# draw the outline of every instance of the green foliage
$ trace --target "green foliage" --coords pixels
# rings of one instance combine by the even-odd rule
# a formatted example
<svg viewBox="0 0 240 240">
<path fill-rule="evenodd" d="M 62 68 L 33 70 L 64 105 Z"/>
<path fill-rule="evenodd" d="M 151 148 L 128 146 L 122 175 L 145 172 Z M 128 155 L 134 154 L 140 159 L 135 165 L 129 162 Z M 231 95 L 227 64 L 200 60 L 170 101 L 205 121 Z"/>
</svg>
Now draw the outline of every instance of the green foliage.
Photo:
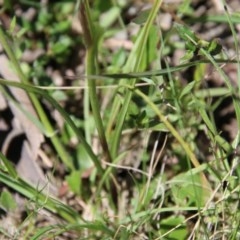
<svg viewBox="0 0 240 240">
<path fill-rule="evenodd" d="M 12 195 L 9 191 L 5 190 L 1 192 L 0 199 L 0 207 L 3 209 L 7 212 L 7 211 L 11 211 L 17 208 L 17 204 L 14 199 Z"/>
<path fill-rule="evenodd" d="M 182 59 L 182 61 L 187 61 L 193 58 L 196 54 L 199 55 L 203 55 L 205 54 L 201 53 L 200 49 L 203 49 L 211 55 L 213 56 L 217 55 L 222 52 L 222 47 L 219 42 L 219 40 L 215 39 L 210 42 L 208 42 L 199 38 L 196 34 L 195 34 L 187 27 L 183 25 L 177 24 L 175 24 L 175 28 L 176 28 L 178 32 L 180 37 L 184 40 L 186 47 L 187 51 L 185 56 Z"/>
<path fill-rule="evenodd" d="M 191 15 L 190 16 L 194 14 L 194 11 L 191 5 L 191 0 L 183 0 L 178 9 L 179 11 L 179 13 L 187 15 Z"/>
<path fill-rule="evenodd" d="M 117 20 L 120 13 L 120 8 L 118 7 L 114 7 L 110 8 L 107 12 L 106 11 L 100 21 L 100 26 L 104 28 L 108 28 Z"/>
<path fill-rule="evenodd" d="M 66 177 L 66 179 L 70 188 L 75 194 L 80 195 L 81 189 L 81 172 L 79 171 L 72 171 L 70 175 Z"/>
<path fill-rule="evenodd" d="M 80 39 L 72 37 L 71 22 L 69 16 L 73 14 L 74 6 L 74 2 L 62 3 L 54 3 L 48 4 L 42 7 L 36 8 L 37 14 L 32 21 L 30 21 L 23 17 L 18 18 L 18 22 L 21 22 L 22 28 L 29 37 L 22 38 L 22 50 L 23 52 L 26 48 L 33 51 L 40 49 L 46 50 L 46 53 L 37 58 L 33 63 L 34 67 L 33 71 L 30 72 L 30 75 L 36 77 L 36 79 L 40 79 L 46 77 L 45 69 L 51 62 L 55 62 L 57 64 L 66 64 L 68 58 L 72 55 L 74 51 L 80 43 Z"/>
<path fill-rule="evenodd" d="M 171 216 L 161 221 L 160 225 L 161 227 L 161 233 L 165 234 L 165 233 L 169 232 L 169 234 L 167 234 L 166 239 L 170 239 L 174 240 L 181 239 L 186 239 L 187 235 L 188 235 L 185 222 L 183 223 L 185 219 L 184 216 L 180 216 L 182 215 L 175 217 Z M 177 226 L 178 226 L 175 230 L 174 228 Z M 172 231 L 173 228 L 174 230 Z"/>
<path fill-rule="evenodd" d="M 171 179 L 172 186 L 171 187 L 172 195 L 176 204 L 180 206 L 195 206 L 199 207 L 199 208 L 204 206 L 206 198 L 208 197 L 204 192 L 201 182 L 200 174 L 189 172 L 184 173 L 177 176 Z"/>
<path fill-rule="evenodd" d="M 237 210 L 239 193 L 238 181 L 240 176 L 238 150 L 240 131 L 231 143 L 224 138 L 219 130 L 213 116 L 216 108 L 227 96 L 231 96 L 239 127 L 240 125 L 239 89 L 234 89 L 229 78 L 218 64 L 234 64 L 238 61 L 228 59 L 224 56 L 220 42 L 216 39 L 205 41 L 196 33 L 191 30 L 192 25 L 205 21 L 222 22 L 229 22 L 237 50 L 237 41 L 234 25 L 239 19 L 237 15 L 208 16 L 203 19 L 195 19 L 193 1 L 183 0 L 176 10 L 176 19 L 186 20 L 185 24 L 176 24 L 168 31 L 162 31 L 156 20 L 162 1 L 155 1 L 151 9 L 138 13 L 132 24 L 140 30 L 136 33 L 128 32 L 134 40 L 130 50 L 123 47 L 112 49 L 104 41 L 128 27 L 125 23 L 126 8 L 131 7 L 127 1 L 78 1 L 82 11 L 80 15 L 83 31 L 81 36 L 73 34 L 71 20 L 75 7 L 75 1 L 44 4 L 22 1 L 25 8 L 29 5 L 38 10 L 32 22 L 25 20 L 24 15 L 13 17 L 8 29 L 0 32 L 0 41 L 19 77 L 22 82 L 13 82 L 6 79 L 0 79 L 1 91 L 9 102 L 17 104 L 19 110 L 23 111 L 20 105 L 4 89 L 11 87 L 22 89 L 28 93 L 40 118 L 32 118 L 30 114 L 25 113 L 32 122 L 37 125 L 51 142 L 50 147 L 56 155 L 49 158 L 53 159 L 60 158 L 64 169 L 60 176 L 62 181 L 66 180 L 70 190 L 83 209 L 78 211 L 50 197 L 40 189 L 34 188 L 20 178 L 15 168 L 1 152 L 0 182 L 27 198 L 37 209 L 28 209 L 28 217 L 34 219 L 38 209 L 45 208 L 66 222 L 35 229 L 32 239 L 51 237 L 57 237 L 67 232 L 76 234 L 77 237 L 87 236 L 91 239 L 128 239 L 133 238 L 166 239 L 186 239 L 193 230 L 199 239 L 212 238 L 218 231 L 229 232 L 223 228 L 232 226 L 231 232 L 226 235 L 234 240 L 239 234 L 239 214 Z M 85 60 L 85 87 L 84 94 L 73 91 L 41 89 L 34 85 L 53 86 L 53 82 L 46 72 L 48 67 L 68 69 L 74 62 L 71 55 L 79 50 L 86 51 Z M 209 64 L 224 80 L 225 86 L 220 88 L 205 87 L 204 78 L 209 72 Z M 16 204 L 10 192 L 4 190 L 0 197 L 0 206 L 6 212 L 16 209 Z M 27 49 L 33 50 L 42 49 L 44 53 L 30 63 L 21 64 L 19 60 L 22 54 Z M 41 105 L 59 112 L 64 121 L 63 129 L 56 129 L 56 123 L 42 110 Z M 184 43 L 186 52 L 182 60 L 183 64 L 173 66 L 175 51 L 183 47 Z M 4 7 L 13 14 L 13 9 L 9 1 L 5 1 Z M 204 133 L 207 142 L 199 140 L 199 133 Z M 74 103 L 74 108 L 65 109 L 65 103 Z M 64 82 L 73 86 L 79 86 L 77 80 L 70 83 Z M 231 213 L 230 209 L 236 209 L 236 213 Z M 34 81 L 28 79 L 29 75 Z M 214 97 L 217 101 L 213 104 Z"/>
<path fill-rule="evenodd" d="M 150 13 L 150 12 L 149 8 L 148 10 L 145 10 L 140 13 L 137 17 L 132 20 L 133 22 L 137 24 L 141 24 L 145 23 Z"/>
</svg>

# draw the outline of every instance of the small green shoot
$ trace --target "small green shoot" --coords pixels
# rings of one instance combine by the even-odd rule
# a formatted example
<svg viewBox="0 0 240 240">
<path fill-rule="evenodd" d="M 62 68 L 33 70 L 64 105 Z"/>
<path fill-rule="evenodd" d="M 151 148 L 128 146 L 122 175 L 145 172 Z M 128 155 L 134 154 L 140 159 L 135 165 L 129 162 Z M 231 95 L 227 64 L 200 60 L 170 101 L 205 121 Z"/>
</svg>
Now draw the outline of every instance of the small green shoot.
<svg viewBox="0 0 240 240">
<path fill-rule="evenodd" d="M 176 28 L 178 32 L 180 37 L 184 40 L 186 47 L 187 51 L 185 56 L 182 59 L 183 62 L 191 60 L 194 56 L 200 55 L 205 56 L 203 55 L 205 54 L 201 53 L 201 49 L 203 49 L 210 54 L 210 55 L 215 56 L 221 53 L 222 51 L 222 47 L 219 41 L 219 39 L 215 39 L 209 42 L 205 41 L 200 38 L 187 27 L 183 25 L 176 23 L 175 24 L 175 28 Z"/>
</svg>

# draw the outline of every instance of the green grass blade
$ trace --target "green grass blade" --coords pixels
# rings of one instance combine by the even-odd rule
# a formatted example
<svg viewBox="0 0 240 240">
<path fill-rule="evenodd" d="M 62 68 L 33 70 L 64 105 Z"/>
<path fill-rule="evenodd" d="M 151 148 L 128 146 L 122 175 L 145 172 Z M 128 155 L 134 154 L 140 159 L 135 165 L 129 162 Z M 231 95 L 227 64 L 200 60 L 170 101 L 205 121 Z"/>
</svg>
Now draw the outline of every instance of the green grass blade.
<svg viewBox="0 0 240 240">
<path fill-rule="evenodd" d="M 223 0 L 224 4 L 225 14 L 227 18 L 228 23 L 230 27 L 234 41 L 235 48 L 237 60 L 238 64 L 237 63 L 238 86 L 238 94 L 240 94 L 240 67 L 239 50 L 239 43 L 237 33 L 236 33 L 233 21 L 233 19 L 232 15 L 229 14 L 225 0 L 224 2 Z M 238 129 L 240 129 L 240 106 L 238 102 L 239 102 L 234 99 L 234 105 L 237 118 L 238 125 Z M 238 25 L 240 22 L 240 17 L 238 14 L 239 20 Z"/>
<path fill-rule="evenodd" d="M 157 0 L 159 1 L 155 1 L 154 5 L 152 7 L 151 11 L 145 24 L 138 37 L 126 64 L 124 71 L 133 71 L 137 72 L 142 70 L 141 67 L 142 64 L 144 51 L 148 36 L 149 36 L 149 32 L 155 18 L 162 3 L 162 0 Z M 116 121 L 116 128 L 114 131 L 112 139 L 111 151 L 113 158 L 117 158 L 118 150 L 120 142 L 121 134 L 124 122 L 128 109 L 132 96 L 132 91 L 127 91 L 126 95 L 124 96 L 124 100 Z M 112 109 L 115 111 L 115 110 L 120 108 L 119 98 L 115 98 Z M 130 84 L 133 88 L 136 82 L 136 79 L 132 79 Z M 110 129 L 113 127 L 107 127 Z"/>
<path fill-rule="evenodd" d="M 185 22 L 189 24 L 190 23 L 202 22 L 203 23 L 207 22 L 224 23 L 228 23 L 228 17 L 225 15 L 221 14 L 218 14 L 214 15 L 203 15 L 200 17 L 192 17 L 186 20 Z M 230 15 L 232 23 L 235 24 L 239 24 L 240 22 L 240 17 L 239 13 L 234 13 Z"/>
<path fill-rule="evenodd" d="M 75 231 L 80 233 L 85 230 L 89 230 L 90 234 L 93 235 L 96 233 L 102 232 L 106 236 L 111 237 L 114 235 L 114 231 L 113 231 L 107 226 L 104 223 L 95 221 L 97 222 L 92 221 L 94 222 L 86 222 L 83 224 L 81 223 L 80 225 L 79 223 L 75 224 L 60 224 L 44 227 L 38 230 L 32 238 L 31 236 L 31 240 L 36 240 L 40 238 L 41 236 L 41 240 L 44 237 L 51 237 L 53 238 L 61 234 L 62 233 L 69 231 Z M 53 230 L 54 230 L 53 233 L 49 232 Z"/>
<path fill-rule="evenodd" d="M 208 116 L 205 110 L 205 109 L 200 108 L 202 109 L 199 109 L 199 112 L 204 122 L 210 131 L 212 136 L 212 140 L 217 142 L 220 147 L 227 153 L 230 154 L 232 151 L 233 150 L 231 145 L 223 138 L 217 133 L 217 131 Z"/>
<path fill-rule="evenodd" d="M 130 71 L 126 73 L 107 74 L 103 74 L 94 76 L 88 76 L 88 78 L 95 79 L 103 79 L 103 80 L 107 78 L 114 79 L 125 79 L 140 78 L 158 76 L 164 76 L 169 74 L 170 73 L 178 72 L 187 68 L 195 66 L 199 64 L 209 64 L 211 61 L 205 59 L 201 59 L 203 60 L 193 61 L 188 63 L 177 65 L 179 66 L 174 66 L 158 70 L 145 71 L 139 72 L 134 71 Z M 238 62 L 234 60 L 218 59 L 217 58 L 216 63 L 222 64 L 227 63 L 236 63 Z"/>
<path fill-rule="evenodd" d="M 76 212 L 71 208 L 57 200 L 45 195 L 33 187 L 24 181 L 19 178 L 17 179 L 10 176 L 0 171 L 0 182 L 1 182 L 7 186 L 18 192 L 29 199 L 39 203 L 42 206 L 52 212 L 58 214 L 66 220 L 66 221 L 71 222 L 80 222 L 81 220 L 77 212 Z"/>
<path fill-rule="evenodd" d="M 98 66 L 97 65 L 97 58 L 98 38 L 99 38 L 97 30 L 93 23 L 90 12 L 88 0 L 84 0 L 86 1 L 81 1 L 80 6 L 79 16 L 81 24 L 83 28 L 83 36 L 86 48 L 87 53 L 86 54 L 86 75 L 93 75 L 97 73 Z M 99 100 L 97 94 L 96 86 L 96 82 L 89 79 L 88 80 L 89 99 L 92 107 L 92 112 L 96 126 L 99 136 L 100 141 L 107 161 L 111 162 L 111 156 L 105 134 L 103 123 L 100 112 Z M 86 112 L 85 120 L 88 121 L 89 110 L 85 110 Z M 85 99 L 86 102 L 85 107 L 89 109 L 87 96 Z"/>
<path fill-rule="evenodd" d="M 0 158 L 3 162 L 6 168 L 7 169 L 10 176 L 15 179 L 16 178 L 18 177 L 18 174 L 15 169 L 11 163 L 2 153 L 1 151 L 0 153 Z"/>
</svg>

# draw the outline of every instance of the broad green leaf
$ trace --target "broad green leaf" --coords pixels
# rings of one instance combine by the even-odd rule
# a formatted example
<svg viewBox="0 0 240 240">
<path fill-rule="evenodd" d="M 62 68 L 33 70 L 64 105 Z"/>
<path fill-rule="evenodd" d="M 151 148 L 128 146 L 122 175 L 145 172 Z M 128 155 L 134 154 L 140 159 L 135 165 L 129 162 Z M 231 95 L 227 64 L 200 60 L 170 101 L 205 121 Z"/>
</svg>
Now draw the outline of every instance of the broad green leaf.
<svg viewBox="0 0 240 240">
<path fill-rule="evenodd" d="M 126 55 L 127 57 L 126 51 L 122 48 L 121 48 L 115 53 L 117 54 L 114 54 L 112 61 L 113 61 L 112 64 L 111 69 L 114 66 L 116 66 L 119 72 L 120 69 L 124 64 L 126 60 Z"/>
<path fill-rule="evenodd" d="M 50 30 L 50 34 L 54 35 L 63 34 L 64 34 L 71 29 L 71 22 L 69 20 L 65 20 L 65 21 L 58 22 L 51 26 L 53 27 Z"/>
<path fill-rule="evenodd" d="M 16 26 L 16 16 L 14 16 L 10 24 L 9 32 L 12 34 L 13 33 Z"/>
<path fill-rule="evenodd" d="M 178 11 L 178 12 L 183 14 L 186 15 L 192 15 L 194 10 L 193 9 L 191 6 L 191 1 L 193 0 L 184 0 L 184 2 L 183 0 L 179 6 Z"/>
<path fill-rule="evenodd" d="M 179 216 L 171 216 L 167 218 L 162 220 L 160 223 L 160 227 L 161 233 L 165 234 L 163 233 L 169 232 L 164 239 L 186 239 L 186 238 L 188 234 L 186 223 L 183 223 L 185 219 L 185 217 L 181 215 Z M 174 228 L 179 225 L 181 225 L 175 229 Z"/>
<path fill-rule="evenodd" d="M 79 165 L 80 169 L 88 169 L 93 166 L 93 163 L 90 157 L 89 157 L 87 152 L 85 148 L 80 144 L 80 146 L 78 146 L 77 151 L 77 161 Z"/>
<path fill-rule="evenodd" d="M 66 179 L 71 190 L 76 194 L 80 195 L 81 189 L 81 171 L 79 171 L 75 170 L 71 172 L 70 175 L 67 176 Z"/>
<path fill-rule="evenodd" d="M 197 44 L 199 45 L 197 46 L 207 49 L 208 45 L 209 47 L 209 42 L 205 41 L 206 40 L 200 39 L 198 38 Z"/>
<path fill-rule="evenodd" d="M 139 13 L 132 21 L 133 22 L 140 25 L 145 23 L 146 22 L 148 17 L 151 10 L 149 9 L 145 10 L 144 10 Z"/>
<path fill-rule="evenodd" d="M 196 67 L 194 71 L 194 81 L 196 84 L 195 89 L 199 89 L 199 87 L 202 82 L 202 80 L 203 80 L 206 73 L 206 69 L 207 65 L 203 64 L 200 64 L 196 65 Z"/>
<path fill-rule="evenodd" d="M 60 54 L 64 53 L 65 51 L 71 47 L 72 43 L 72 39 L 69 37 L 65 35 L 66 36 L 63 36 L 54 43 L 51 44 L 53 44 L 51 48 L 52 52 L 57 55 Z"/>
<path fill-rule="evenodd" d="M 215 39 L 212 41 L 208 42 L 202 39 L 201 39 L 195 34 L 186 26 L 176 23 L 175 26 L 180 36 L 185 42 L 186 48 L 196 54 L 196 51 L 199 50 L 197 53 L 206 57 L 206 56 L 201 50 L 200 52 L 201 47 L 203 49 L 209 54 L 213 56 L 214 56 L 220 53 L 222 49 L 222 47 L 219 42 L 219 40 Z M 187 54 L 190 56 L 190 53 Z"/>
<path fill-rule="evenodd" d="M 171 191 L 177 205 L 182 206 L 195 206 L 200 207 L 204 206 L 205 203 L 209 196 L 205 190 L 203 188 L 202 182 L 200 174 L 189 171 L 190 172 L 183 173 L 178 175 L 171 180 L 172 185 L 171 187 Z"/>
<path fill-rule="evenodd" d="M 188 49 L 185 53 L 185 54 L 180 60 L 181 65 L 183 63 L 189 62 L 187 61 L 191 60 L 194 56 L 194 52 L 189 50 Z"/>
<path fill-rule="evenodd" d="M 101 16 L 100 21 L 100 26 L 104 28 L 108 28 L 116 21 L 119 16 L 120 12 L 120 8 L 118 7 L 113 7 L 111 8 Z"/>
<path fill-rule="evenodd" d="M 197 43 L 199 39 L 198 38 L 189 28 L 183 25 L 176 23 L 175 24 L 175 28 L 177 29 L 178 33 L 180 36 L 185 42 L 185 43 L 190 50 L 194 51 L 196 48 L 196 44 L 193 43 Z"/>
<path fill-rule="evenodd" d="M 192 89 L 194 88 L 195 82 L 193 82 L 195 81 L 191 82 L 185 86 L 181 92 L 180 97 L 179 95 L 179 99 L 180 101 L 182 97 L 183 98 L 185 95 L 190 94 Z"/>
<path fill-rule="evenodd" d="M 221 53 L 222 49 L 222 44 L 221 46 L 220 41 L 219 39 L 215 39 L 211 41 L 207 47 L 207 50 L 210 54 L 214 56 L 220 53 Z"/>
<path fill-rule="evenodd" d="M 0 201 L 0 206 L 4 208 L 4 210 L 9 211 L 16 209 L 17 205 L 12 195 L 9 191 L 5 190 L 1 192 Z"/>
<path fill-rule="evenodd" d="M 150 130 L 162 132 L 169 132 L 169 128 L 168 130 L 165 125 L 166 124 L 160 123 L 152 127 L 147 128 Z"/>
<path fill-rule="evenodd" d="M 157 45 L 158 45 L 160 40 L 159 39 L 159 30 L 156 26 L 152 25 L 149 32 L 149 36 L 148 38 L 146 50 L 147 52 L 147 64 L 151 63 L 153 61 L 157 58 Z"/>
<path fill-rule="evenodd" d="M 62 101 L 66 101 L 67 100 L 67 96 L 65 92 L 61 90 L 55 90 L 52 94 L 52 96 L 55 100 L 59 102 Z"/>
</svg>

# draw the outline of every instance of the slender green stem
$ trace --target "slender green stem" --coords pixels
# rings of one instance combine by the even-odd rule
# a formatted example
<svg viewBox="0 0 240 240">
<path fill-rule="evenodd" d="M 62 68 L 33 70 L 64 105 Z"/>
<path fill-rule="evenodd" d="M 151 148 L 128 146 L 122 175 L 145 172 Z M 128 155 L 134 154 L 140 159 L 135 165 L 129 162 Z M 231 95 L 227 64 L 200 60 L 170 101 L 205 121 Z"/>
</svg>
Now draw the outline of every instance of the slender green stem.
<svg viewBox="0 0 240 240">
<path fill-rule="evenodd" d="M 83 30 L 83 35 L 86 48 L 86 75 L 93 75 L 97 73 L 97 63 L 96 58 L 97 54 L 98 40 L 97 32 L 92 22 L 89 7 L 88 0 L 80 2 L 80 7 L 79 17 Z M 107 161 L 111 162 L 111 157 L 106 138 L 103 124 L 100 112 L 100 108 L 96 88 L 96 84 L 95 80 L 88 79 L 88 85 L 89 97 L 92 109 L 92 113 L 94 118 L 100 141 Z"/>
<path fill-rule="evenodd" d="M 88 79 L 89 98 L 90 100 L 93 115 L 98 132 L 101 144 L 104 152 L 106 156 L 107 161 L 112 162 L 109 149 L 108 150 L 108 145 L 106 140 L 104 128 L 102 120 L 100 113 L 100 109 L 99 102 L 97 95 L 96 86 L 96 81 L 94 80 Z M 95 52 L 95 48 L 94 46 L 92 47 L 87 49 L 86 61 L 87 69 L 87 75 L 95 74 L 96 69 L 96 65 L 95 56 L 96 56 Z"/>
<path fill-rule="evenodd" d="M 91 127 L 89 122 L 90 116 L 90 111 L 89 94 L 88 88 L 87 85 L 88 87 L 88 82 L 85 83 L 86 88 L 84 92 L 84 111 L 83 109 L 84 113 L 84 129 L 86 141 L 90 144 L 91 144 L 91 130 L 90 132 Z"/>
<path fill-rule="evenodd" d="M 83 0 L 80 4 L 79 18 L 83 29 L 83 36 L 86 48 L 86 75 L 96 75 L 98 66 L 97 65 L 97 56 L 98 40 L 99 38 L 97 29 L 95 28 L 91 18 L 88 0 Z M 89 98 L 96 127 L 98 132 L 99 138 L 103 151 L 104 156 L 107 162 L 112 162 L 112 158 L 109 149 L 101 116 L 100 111 L 99 101 L 97 96 L 96 81 L 88 77 L 88 90 Z M 116 194 L 116 189 L 117 183 L 113 175 L 111 175 L 112 182 L 107 181 L 106 186 L 108 190 L 112 192 L 111 197 L 112 206 L 114 206 L 114 198 Z M 99 160 L 97 164 L 101 166 L 101 162 Z"/>
<path fill-rule="evenodd" d="M 2 152 L 0 152 L 0 158 L 4 164 L 6 168 L 7 169 L 10 176 L 14 179 L 16 179 L 18 177 L 18 173 L 17 172 L 10 161 L 4 156 Z"/>
</svg>

